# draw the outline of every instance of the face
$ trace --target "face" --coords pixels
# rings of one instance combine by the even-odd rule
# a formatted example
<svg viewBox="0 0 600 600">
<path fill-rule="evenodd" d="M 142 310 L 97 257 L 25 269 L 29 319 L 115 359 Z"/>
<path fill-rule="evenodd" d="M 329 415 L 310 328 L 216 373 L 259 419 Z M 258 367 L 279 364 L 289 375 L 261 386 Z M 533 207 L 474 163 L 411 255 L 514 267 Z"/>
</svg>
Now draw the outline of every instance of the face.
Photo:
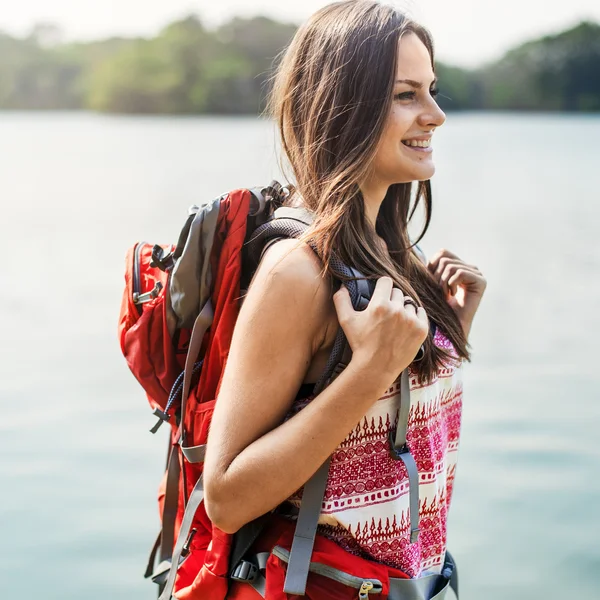
<svg viewBox="0 0 600 600">
<path fill-rule="evenodd" d="M 407 33 L 401 37 L 398 47 L 398 65 L 393 92 L 394 96 L 391 109 L 375 159 L 373 177 L 381 185 L 426 180 L 433 176 L 435 169 L 432 156 L 432 135 L 435 129 L 444 123 L 445 115 L 435 101 L 436 89 L 436 82 L 431 63 L 431 57 L 426 47 L 415 33 Z"/>
</svg>

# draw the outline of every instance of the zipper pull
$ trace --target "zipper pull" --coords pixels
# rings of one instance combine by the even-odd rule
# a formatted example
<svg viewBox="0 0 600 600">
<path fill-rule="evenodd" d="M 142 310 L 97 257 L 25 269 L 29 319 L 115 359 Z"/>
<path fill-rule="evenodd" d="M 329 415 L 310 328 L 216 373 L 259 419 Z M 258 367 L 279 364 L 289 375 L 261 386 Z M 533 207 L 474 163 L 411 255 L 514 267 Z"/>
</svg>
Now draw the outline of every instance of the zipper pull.
<svg viewBox="0 0 600 600">
<path fill-rule="evenodd" d="M 368 600 L 369 592 L 374 589 L 374 584 L 370 581 L 363 581 L 363 582 L 359 590 L 359 594 L 358 596 L 359 600 Z"/>
<path fill-rule="evenodd" d="M 157 281 L 152 291 L 150 291 L 143 294 L 140 294 L 136 292 L 132 294 L 133 301 L 135 305 L 143 304 L 149 302 L 158 296 L 164 285 L 159 281 Z"/>
<path fill-rule="evenodd" d="M 184 558 L 189 554 L 190 550 L 190 546 L 192 541 L 194 537 L 197 532 L 196 528 L 192 529 L 184 545 L 182 548 L 181 554 L 181 558 Z"/>
<path fill-rule="evenodd" d="M 162 411 L 158 407 L 154 409 L 153 413 L 158 419 L 156 423 L 150 430 L 151 433 L 155 434 L 163 423 L 170 421 L 170 415 Z"/>
</svg>

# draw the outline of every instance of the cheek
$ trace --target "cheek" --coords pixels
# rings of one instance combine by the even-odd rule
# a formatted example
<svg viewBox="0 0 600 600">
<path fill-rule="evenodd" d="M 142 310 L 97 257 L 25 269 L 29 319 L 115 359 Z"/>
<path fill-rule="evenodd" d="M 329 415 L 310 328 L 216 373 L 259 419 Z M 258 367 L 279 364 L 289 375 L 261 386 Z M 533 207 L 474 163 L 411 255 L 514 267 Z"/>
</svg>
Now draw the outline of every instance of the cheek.
<svg viewBox="0 0 600 600">
<path fill-rule="evenodd" d="M 392 113 L 387 123 L 382 142 L 384 143 L 382 145 L 388 152 L 393 151 L 397 151 L 402 142 L 401 141 L 406 137 L 409 132 L 409 125 L 408 127 L 404 119 L 400 117 L 404 116 L 396 113 Z"/>
<path fill-rule="evenodd" d="M 394 137 L 396 143 L 401 143 L 401 140 L 411 133 L 411 128 L 414 120 L 411 112 L 405 107 L 397 106 L 392 109 L 388 122 L 389 135 Z"/>
</svg>

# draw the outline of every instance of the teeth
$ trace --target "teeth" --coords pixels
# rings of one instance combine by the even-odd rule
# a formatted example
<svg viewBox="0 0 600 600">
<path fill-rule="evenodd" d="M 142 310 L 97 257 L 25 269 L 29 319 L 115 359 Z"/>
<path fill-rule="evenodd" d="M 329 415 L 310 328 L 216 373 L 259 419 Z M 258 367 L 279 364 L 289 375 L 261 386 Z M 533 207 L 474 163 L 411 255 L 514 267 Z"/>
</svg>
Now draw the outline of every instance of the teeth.
<svg viewBox="0 0 600 600">
<path fill-rule="evenodd" d="M 426 140 L 422 141 L 418 140 L 404 140 L 403 143 L 408 146 L 415 147 L 419 147 L 426 148 L 430 147 L 431 143 L 431 140 Z"/>
</svg>

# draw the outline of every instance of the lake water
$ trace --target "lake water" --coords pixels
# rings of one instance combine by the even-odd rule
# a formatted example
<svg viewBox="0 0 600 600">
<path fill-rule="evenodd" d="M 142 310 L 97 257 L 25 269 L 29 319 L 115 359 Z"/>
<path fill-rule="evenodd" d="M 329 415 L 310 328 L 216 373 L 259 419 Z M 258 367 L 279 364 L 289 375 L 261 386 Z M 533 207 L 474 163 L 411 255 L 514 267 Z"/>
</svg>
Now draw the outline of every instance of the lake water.
<svg viewBox="0 0 600 600">
<path fill-rule="evenodd" d="M 271 124 L 255 119 L 105 117 L 87 114 L 40 114 L 0 113 L 0 298 L 1 500 L 0 507 L 1 597 L 52 600 L 148 600 L 155 597 L 154 586 L 142 579 L 147 551 L 157 531 L 156 489 L 164 463 L 165 438 L 148 434 L 152 419 L 145 398 L 120 356 L 116 334 L 126 249 L 137 240 L 174 242 L 190 204 L 204 202 L 229 189 L 265 183 L 278 174 Z M 458 474 L 450 522 L 449 544 L 460 565 L 462 600 L 599 598 L 600 550 L 600 370 L 596 354 L 600 331 L 600 194 L 598 190 L 600 117 L 479 114 L 451 114 L 435 140 L 434 220 L 422 247 L 430 254 L 445 246 L 481 268 L 490 283 L 472 332 L 473 361 L 466 369 L 464 420 Z"/>
</svg>

